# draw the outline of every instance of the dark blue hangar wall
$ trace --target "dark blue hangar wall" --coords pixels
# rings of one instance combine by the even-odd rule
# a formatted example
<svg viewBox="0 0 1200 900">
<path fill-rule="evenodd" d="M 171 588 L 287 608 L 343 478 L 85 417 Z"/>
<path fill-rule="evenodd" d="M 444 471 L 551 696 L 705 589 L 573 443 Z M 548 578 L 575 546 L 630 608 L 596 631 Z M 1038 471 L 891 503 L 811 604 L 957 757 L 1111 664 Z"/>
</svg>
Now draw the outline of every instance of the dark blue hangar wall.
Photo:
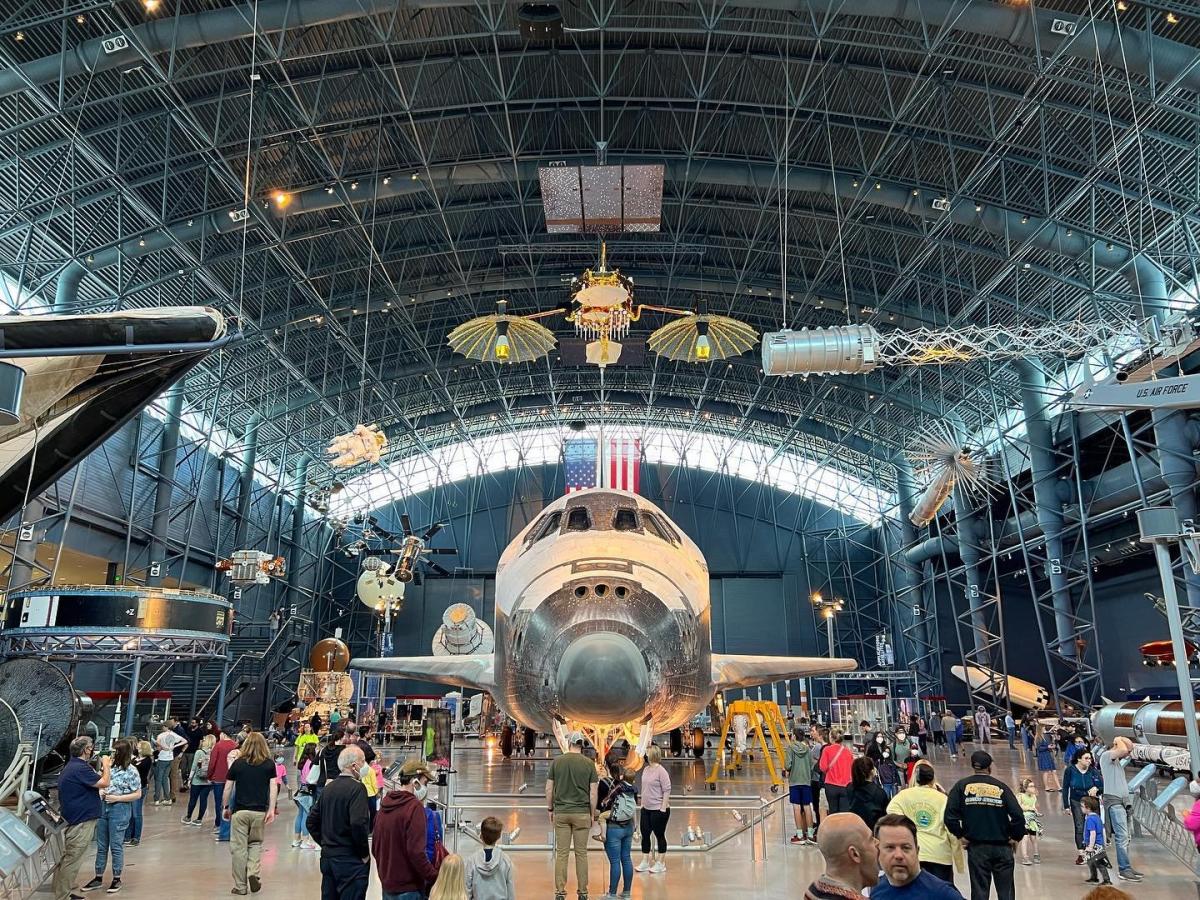
<svg viewBox="0 0 1200 900">
<path fill-rule="evenodd" d="M 840 595 L 863 594 L 863 600 L 874 604 L 885 587 L 877 578 L 879 556 L 873 530 L 820 504 L 756 483 L 698 470 L 642 464 L 641 494 L 662 507 L 703 550 L 711 572 L 713 648 L 718 652 L 827 656 L 825 632 L 819 629 L 809 597 L 814 590 Z M 494 622 L 494 573 L 498 557 L 512 538 L 547 505 L 563 493 L 560 468 L 543 466 L 486 475 L 402 499 L 373 513 L 384 527 L 399 532 L 399 515 L 407 511 L 415 527 L 434 521 L 449 523 L 433 545 L 458 547 L 460 556 L 440 556 L 437 561 L 454 572 L 453 577 L 429 577 L 408 586 L 404 606 L 394 623 L 394 655 L 429 655 L 432 637 L 446 608 L 454 602 L 468 602 L 485 622 Z M 334 614 L 319 627 L 324 636 L 340 626 L 355 655 L 378 655 L 377 644 L 367 646 L 374 615 L 354 599 L 354 583 L 360 561 L 338 554 L 334 586 Z M 443 693 L 445 688 L 405 681 L 390 683 L 391 693 Z M 860 657 L 873 636 L 865 634 L 858 644 L 846 638 L 838 646 L 838 653 Z"/>
<path fill-rule="evenodd" d="M 245 590 L 235 604 L 238 623 L 266 622 L 270 611 L 300 596 L 299 613 L 309 614 L 313 595 L 329 581 L 325 555 L 333 533 L 326 523 L 306 508 L 298 547 L 293 546 L 294 460 L 285 463 L 282 491 L 260 479 L 251 483 L 242 520 L 241 458 L 209 453 L 203 440 L 180 437 L 171 485 L 168 524 L 162 548 L 153 552 L 151 538 L 158 481 L 163 469 L 163 422 L 143 412 L 36 499 L 45 511 L 37 519 L 38 561 L 49 567 L 60 545 L 67 549 L 56 582 L 105 583 L 107 563 L 117 562 L 127 583 L 146 583 L 152 552 L 163 560 L 162 583 L 230 595 L 226 576 L 213 568 L 236 549 L 262 550 L 284 557 L 296 573 L 291 596 L 285 579 Z M 17 522 L 6 523 L 3 548 L 6 566 L 10 560 Z M 48 576 L 37 569 L 31 574 L 34 584 Z M 5 570 L 0 583 L 6 585 L 9 575 Z"/>
</svg>

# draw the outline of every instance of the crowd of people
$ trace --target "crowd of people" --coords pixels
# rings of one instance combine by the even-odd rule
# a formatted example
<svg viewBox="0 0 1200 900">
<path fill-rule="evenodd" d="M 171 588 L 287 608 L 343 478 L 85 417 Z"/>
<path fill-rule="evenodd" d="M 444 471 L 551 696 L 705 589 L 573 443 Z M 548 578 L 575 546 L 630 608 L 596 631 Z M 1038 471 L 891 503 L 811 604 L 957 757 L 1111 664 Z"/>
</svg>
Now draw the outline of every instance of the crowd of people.
<svg viewBox="0 0 1200 900">
<path fill-rule="evenodd" d="M 386 900 L 516 900 L 514 863 L 500 847 L 503 824 L 490 816 L 477 826 L 481 848 L 465 861 L 446 852 L 440 813 L 425 801 L 434 773 L 418 758 L 400 766 L 392 790 L 385 790 L 381 760 L 369 741 L 370 729 L 340 715 L 326 722 L 303 722 L 291 748 L 271 748 L 263 733 L 241 727 L 165 720 L 154 737 L 120 739 L 99 756 L 88 737 L 77 738 L 59 781 L 59 801 L 67 826 L 65 852 L 52 884 L 55 900 L 78 900 L 91 890 L 121 891 L 125 849 L 142 841 L 143 803 L 152 785 L 155 805 L 172 805 L 187 795 L 181 827 L 204 827 L 211 799 L 213 840 L 230 844 L 233 895 L 257 893 L 262 885 L 261 857 L 265 831 L 278 815 L 281 799 L 291 800 L 292 849 L 319 852 L 323 900 L 364 898 L 374 860 Z M 1003 732 L 1035 762 L 1042 781 L 1024 777 L 1016 791 L 992 774 L 990 719 L 978 720 L 972 726 L 990 733 L 970 756 L 971 773 L 947 789 L 940 784 L 929 752 L 938 746 L 957 757 L 964 723 L 949 714 L 906 718 L 891 731 L 872 730 L 866 721 L 855 731 L 798 723 L 784 755 L 795 828 L 791 844 L 817 846 L 827 867 L 804 896 L 814 898 L 857 896 L 869 885 L 872 897 L 959 898 L 954 872 L 967 873 L 972 900 L 1013 898 L 1015 865 L 1039 866 L 1043 817 L 1056 805 L 1073 820 L 1076 859 L 1093 885 L 1110 884 L 1110 847 L 1119 881 L 1141 881 L 1129 858 L 1129 790 L 1122 763 L 1131 746 L 1123 737 L 1099 748 L 1069 729 L 1044 729 L 1034 720 L 1003 719 Z M 588 841 L 601 840 L 610 866 L 606 898 L 630 898 L 636 873 L 665 874 L 673 786 L 658 746 L 650 745 L 637 781 L 620 759 L 594 760 L 580 732 L 567 737 L 568 751 L 552 760 L 545 786 L 546 807 L 555 837 L 554 874 L 556 900 L 565 900 L 572 854 L 579 897 L 588 897 Z M 75 892 L 79 870 L 94 841 L 94 875 Z M 1200 799 L 1186 822 L 1200 843 Z M 632 846 L 640 833 L 641 859 L 635 867 Z"/>
<path fill-rule="evenodd" d="M 994 885 L 999 900 L 1014 897 L 1014 865 L 1041 865 L 1040 841 L 1045 813 L 1037 780 L 1024 777 L 1017 791 L 991 774 L 993 758 L 985 748 L 1001 725 L 977 709 L 973 721 L 978 748 L 970 757 L 972 772 L 947 790 L 938 783 L 928 747 L 944 745 L 955 759 L 963 736 L 963 722 L 950 714 L 931 716 L 929 728 L 922 717 L 905 717 L 892 732 L 872 731 L 869 722 L 860 723 L 857 735 L 837 727 L 827 730 L 800 720 L 786 749 L 785 764 L 795 828 L 791 843 L 831 849 L 839 860 L 833 876 L 859 867 L 883 872 L 888 879 L 870 892 L 872 897 L 959 897 L 953 873 L 967 871 L 972 900 L 987 900 Z M 1086 734 L 1065 724 L 1044 729 L 1032 715 L 1016 720 L 1010 713 L 1001 722 L 1012 749 L 1024 752 L 1040 773 L 1047 808 L 1055 803 L 1074 821 L 1075 865 L 1087 868 L 1086 882 L 1099 885 L 1112 884 L 1110 846 L 1115 856 L 1115 875 L 1119 881 L 1135 883 L 1144 879 L 1129 857 L 1129 812 L 1132 802 L 1123 764 L 1132 743 L 1119 736 L 1108 746 L 1092 746 Z M 812 897 L 859 896 L 858 888 L 848 894 L 831 882 L 817 882 L 809 892 Z M 1200 799 L 1189 821 L 1200 848 Z M 922 875 L 913 874 L 910 856 L 914 853 Z M 842 823 L 830 838 L 828 822 Z M 825 799 L 825 822 L 821 814 L 821 793 Z M 878 866 L 869 864 L 873 847 Z"/>
</svg>

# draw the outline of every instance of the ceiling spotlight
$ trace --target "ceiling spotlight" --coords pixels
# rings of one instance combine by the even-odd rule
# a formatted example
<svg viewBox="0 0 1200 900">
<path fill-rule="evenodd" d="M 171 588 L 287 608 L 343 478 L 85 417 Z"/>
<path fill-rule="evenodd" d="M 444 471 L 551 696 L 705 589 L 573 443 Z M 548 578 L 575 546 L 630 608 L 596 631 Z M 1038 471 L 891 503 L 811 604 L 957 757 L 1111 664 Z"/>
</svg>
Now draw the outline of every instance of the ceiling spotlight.
<svg viewBox="0 0 1200 900">
<path fill-rule="evenodd" d="M 351 190 L 357 190 L 358 186 L 358 182 L 356 181 L 352 181 L 350 187 Z"/>
<path fill-rule="evenodd" d="M 390 183 L 390 177 L 386 176 L 385 176 L 381 182 L 385 185 L 389 185 Z"/>
<path fill-rule="evenodd" d="M 982 211 L 982 205 L 978 203 L 974 204 L 974 209 L 977 213 Z"/>
<path fill-rule="evenodd" d="M 1020 220 L 1022 224 L 1028 224 L 1029 218 L 1027 215 L 1023 215 Z"/>
<path fill-rule="evenodd" d="M 1128 10 L 1128 3 L 1124 0 L 1117 0 L 1116 6 L 1117 10 L 1123 12 Z"/>
<path fill-rule="evenodd" d="M 875 181 L 874 189 L 878 191 L 879 189 L 880 191 L 882 187 L 881 183 L 877 181 L 876 183 Z"/>
<path fill-rule="evenodd" d="M 1166 22 L 1171 25 L 1175 25 L 1179 24 L 1180 20 L 1176 14 L 1172 12 L 1167 12 L 1166 17 Z"/>
<path fill-rule="evenodd" d="M 290 194 L 282 190 L 276 190 L 273 195 L 272 198 L 276 206 L 281 209 L 286 208 L 291 202 L 292 198 Z"/>
<path fill-rule="evenodd" d="M 145 245 L 145 240 L 143 239 L 139 239 L 138 246 L 140 247 L 144 247 Z"/>
<path fill-rule="evenodd" d="M 912 196 L 919 196 L 919 190 L 914 188 L 911 192 Z"/>
<path fill-rule="evenodd" d="M 1111 241 L 1106 244 L 1106 249 L 1111 252 L 1114 248 L 1114 245 Z"/>
<path fill-rule="evenodd" d="M 326 194 L 331 195 L 334 193 L 334 187 L 332 185 L 325 187 L 325 190 Z"/>
<path fill-rule="evenodd" d="M 22 31 L 17 31 L 14 37 L 15 41 L 19 42 L 23 42 L 25 39 L 25 33 Z"/>
<path fill-rule="evenodd" d="M 859 180 L 856 178 L 857 179 L 853 179 L 852 184 L 853 187 L 857 188 L 861 185 L 860 184 Z"/>
<path fill-rule="evenodd" d="M 159 0 L 142 0 L 142 4 L 147 13 L 157 12 L 161 4 Z"/>
<path fill-rule="evenodd" d="M 410 180 L 414 181 L 418 180 L 419 176 L 419 174 L 418 173 L 414 171 L 410 176 Z"/>
</svg>

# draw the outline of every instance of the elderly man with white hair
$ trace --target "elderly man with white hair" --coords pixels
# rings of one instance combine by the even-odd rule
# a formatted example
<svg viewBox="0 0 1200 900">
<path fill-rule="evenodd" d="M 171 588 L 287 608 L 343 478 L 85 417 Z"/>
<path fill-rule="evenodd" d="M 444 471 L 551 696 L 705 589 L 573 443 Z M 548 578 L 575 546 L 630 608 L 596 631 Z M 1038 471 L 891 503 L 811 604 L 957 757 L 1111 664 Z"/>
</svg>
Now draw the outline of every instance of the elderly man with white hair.
<svg viewBox="0 0 1200 900">
<path fill-rule="evenodd" d="M 1143 880 L 1143 875 L 1133 868 L 1128 853 L 1130 835 L 1128 817 L 1128 812 L 1132 802 L 1122 761 L 1130 754 L 1132 743 L 1127 737 L 1116 736 L 1111 747 L 1100 752 L 1098 756 L 1104 786 L 1101 800 L 1116 848 L 1118 867 L 1118 880 L 1136 882 Z"/>
<path fill-rule="evenodd" d="M 329 780 L 307 818 L 307 827 L 313 839 L 321 848 L 322 900 L 364 900 L 370 878 L 370 813 L 366 790 L 361 781 L 368 769 L 363 751 L 357 745 L 343 747 L 337 758 L 338 776 Z"/>
</svg>

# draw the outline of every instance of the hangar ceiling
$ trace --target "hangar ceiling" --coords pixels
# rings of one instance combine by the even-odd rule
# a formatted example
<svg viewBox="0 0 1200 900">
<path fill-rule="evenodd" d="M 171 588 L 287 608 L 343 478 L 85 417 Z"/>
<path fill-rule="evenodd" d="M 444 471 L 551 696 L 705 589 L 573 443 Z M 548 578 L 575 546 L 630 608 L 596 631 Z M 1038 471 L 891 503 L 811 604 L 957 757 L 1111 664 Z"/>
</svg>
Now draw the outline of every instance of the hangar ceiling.
<svg viewBox="0 0 1200 900">
<path fill-rule="evenodd" d="M 553 44 L 528 42 L 518 30 L 518 4 L 459 0 L 272 0 L 236 4 L 199 0 L 160 4 L 33 0 L 0 17 L 0 267 L 29 290 L 70 310 L 208 303 L 241 320 L 247 339 L 190 378 L 189 403 L 237 435 L 254 413 L 266 416 L 266 454 L 313 453 L 358 422 L 382 422 L 400 456 L 480 435 L 606 414 L 627 423 L 699 427 L 799 450 L 849 470 L 891 479 L 881 468 L 925 419 L 953 410 L 978 429 L 1016 398 L 1015 376 L 985 363 L 804 380 L 763 378 L 756 351 L 727 362 L 679 364 L 647 352 L 642 363 L 600 369 L 548 359 L 509 367 L 470 363 L 448 351 L 447 332 L 506 297 L 517 314 L 554 308 L 567 298 L 567 279 L 597 262 L 594 238 L 546 234 L 536 168 L 550 163 L 663 163 L 665 172 L 662 232 L 613 236 L 608 257 L 636 282 L 639 302 L 689 308 L 699 299 L 762 330 L 868 322 L 886 328 L 1149 315 L 1176 292 L 1194 290 L 1200 189 L 1200 18 L 1182 2 L 1010 2 L 767 0 L 561 3 L 567 32 Z"/>
</svg>

